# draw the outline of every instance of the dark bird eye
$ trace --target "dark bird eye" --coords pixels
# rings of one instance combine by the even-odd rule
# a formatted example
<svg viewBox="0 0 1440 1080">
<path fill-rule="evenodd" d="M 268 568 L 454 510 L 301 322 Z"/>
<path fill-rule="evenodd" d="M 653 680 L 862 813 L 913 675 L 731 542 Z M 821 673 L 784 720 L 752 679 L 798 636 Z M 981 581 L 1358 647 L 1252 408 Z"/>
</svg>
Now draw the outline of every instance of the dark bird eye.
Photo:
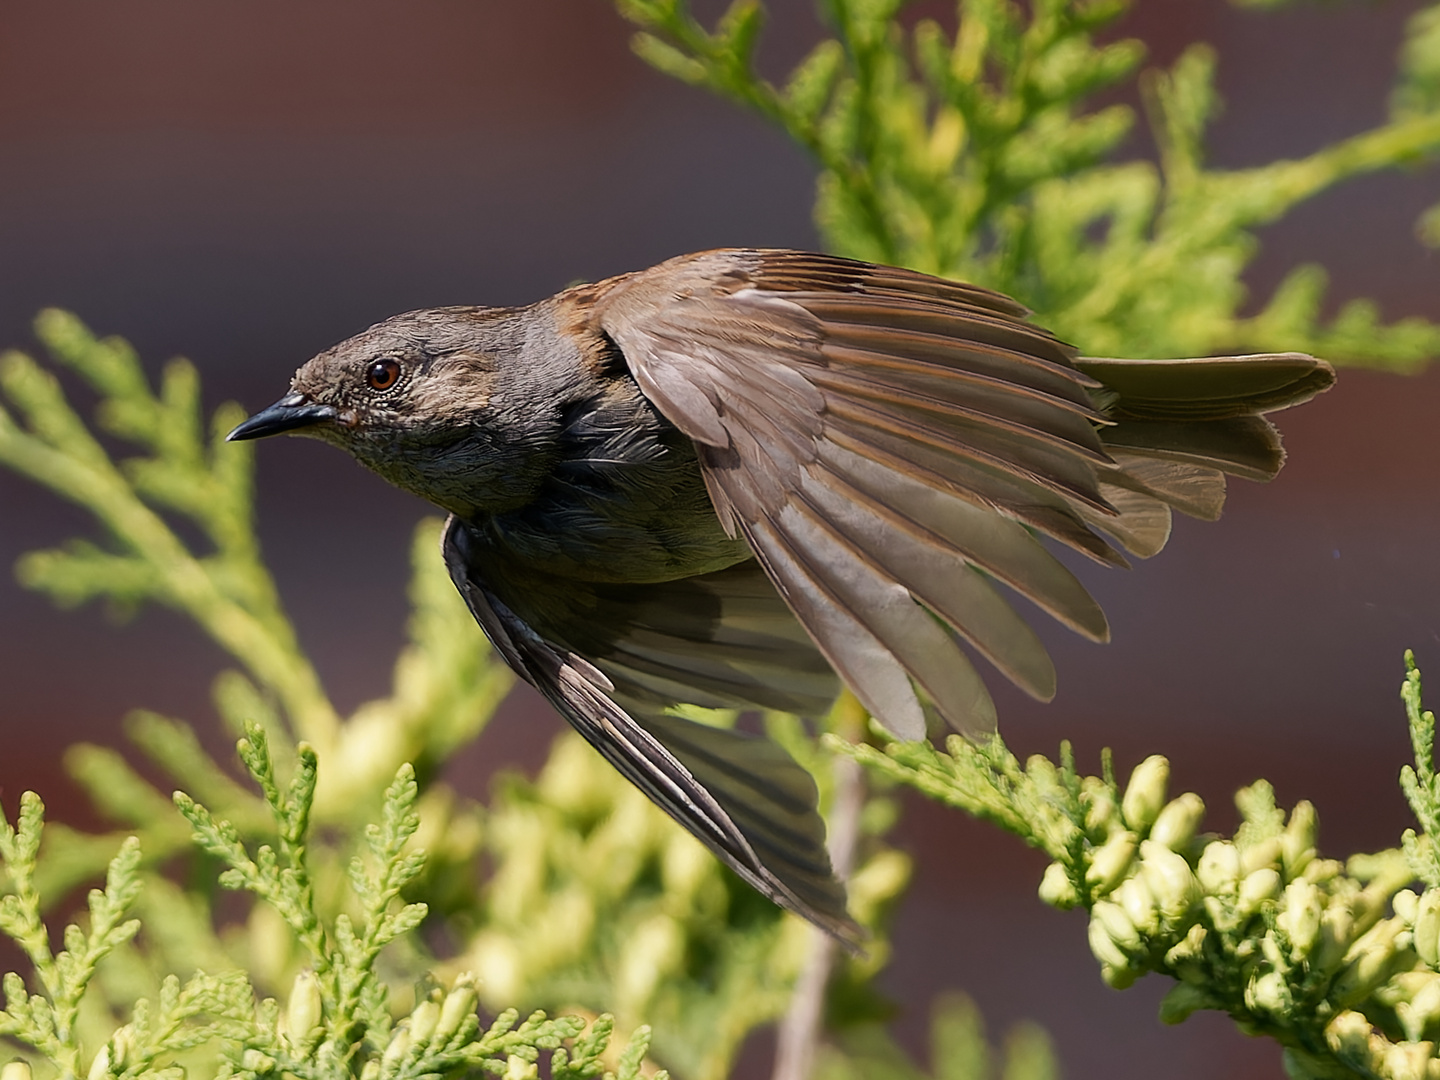
<svg viewBox="0 0 1440 1080">
<path fill-rule="evenodd" d="M 401 373 L 401 366 L 395 359 L 391 358 L 378 360 L 371 364 L 366 373 L 366 380 L 369 387 L 376 391 L 385 391 L 394 387 L 399 381 Z"/>
</svg>

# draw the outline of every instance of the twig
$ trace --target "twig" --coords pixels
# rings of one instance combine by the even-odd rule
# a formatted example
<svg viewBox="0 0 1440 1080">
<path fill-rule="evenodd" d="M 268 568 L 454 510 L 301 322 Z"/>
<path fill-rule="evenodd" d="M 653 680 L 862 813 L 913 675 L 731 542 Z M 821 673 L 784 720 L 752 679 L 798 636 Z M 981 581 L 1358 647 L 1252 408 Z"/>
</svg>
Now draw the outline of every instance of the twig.
<svg viewBox="0 0 1440 1080">
<path fill-rule="evenodd" d="M 812 927 L 810 950 L 796 985 L 790 1006 L 778 1029 L 776 1058 L 771 1080 L 808 1080 L 823 1027 L 825 992 L 834 962 L 836 942 L 828 935 Z M 848 879 L 853 865 L 866 789 L 862 767 L 854 759 L 841 757 L 833 762 L 835 790 L 829 822 L 829 848 L 833 869 L 841 880 Z M 842 735 L 852 737 L 859 733 L 843 729 L 851 725 L 863 731 L 864 711 L 847 691 L 835 710 L 841 720 Z M 854 713 L 859 724 L 845 725 Z"/>
</svg>

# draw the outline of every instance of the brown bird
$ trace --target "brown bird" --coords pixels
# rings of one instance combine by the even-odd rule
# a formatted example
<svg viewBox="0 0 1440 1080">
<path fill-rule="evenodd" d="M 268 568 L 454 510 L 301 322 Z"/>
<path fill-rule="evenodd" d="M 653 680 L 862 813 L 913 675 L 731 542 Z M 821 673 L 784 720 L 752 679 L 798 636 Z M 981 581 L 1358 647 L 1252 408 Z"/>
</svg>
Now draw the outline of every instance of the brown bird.
<svg viewBox="0 0 1440 1080">
<path fill-rule="evenodd" d="M 1298 353 L 1181 360 L 1087 359 L 1033 323 L 1018 303 L 981 287 L 825 255 L 750 249 L 709 251 L 564 292 L 525 308 L 452 307 L 400 314 L 313 358 L 295 374 L 289 394 L 235 428 L 232 440 L 296 430 L 342 447 L 380 475 L 450 512 L 443 553 L 454 582 L 499 654 L 619 770 L 760 892 L 845 941 L 856 933 L 828 858 L 812 778 L 771 741 L 666 715 L 673 704 L 822 713 L 843 680 L 878 721 L 902 739 L 923 739 L 931 714 L 970 737 L 993 730 L 996 710 L 969 656 L 972 650 L 1037 699 L 1054 696 L 1055 670 L 1041 642 L 1005 598 L 1011 589 L 1092 641 L 1109 637 L 1102 610 L 1036 533 L 1113 566 L 1157 553 L 1168 539 L 1172 509 L 1208 521 L 1221 512 L 1226 474 L 1268 481 L 1284 461 L 1277 432 L 1263 414 L 1307 400 L 1334 382 L 1329 364 Z"/>
</svg>

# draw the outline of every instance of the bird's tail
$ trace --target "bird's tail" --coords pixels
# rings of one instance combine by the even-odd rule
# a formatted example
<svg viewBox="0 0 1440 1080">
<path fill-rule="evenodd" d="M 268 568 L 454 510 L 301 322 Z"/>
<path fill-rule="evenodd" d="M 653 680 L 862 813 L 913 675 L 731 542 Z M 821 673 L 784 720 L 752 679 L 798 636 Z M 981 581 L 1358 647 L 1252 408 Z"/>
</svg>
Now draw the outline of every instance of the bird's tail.
<svg viewBox="0 0 1440 1080">
<path fill-rule="evenodd" d="M 1090 525 L 1111 536 L 1129 553 L 1143 559 L 1161 550 L 1169 536 L 1172 509 L 1205 520 L 1217 519 L 1224 501 L 1226 474 L 1261 481 L 1272 480 L 1285 460 L 1278 433 L 1264 414 L 1304 402 L 1329 387 L 1335 378 L 1328 363 L 1299 352 L 1180 360 L 1076 359 L 1075 366 L 1103 385 L 1094 394 L 1098 410 L 1114 423 L 1101 429 L 1100 438 L 1114 465 L 1100 471 L 1101 492 L 1118 514 L 1112 517 L 1093 507 L 1075 506 Z"/>
</svg>

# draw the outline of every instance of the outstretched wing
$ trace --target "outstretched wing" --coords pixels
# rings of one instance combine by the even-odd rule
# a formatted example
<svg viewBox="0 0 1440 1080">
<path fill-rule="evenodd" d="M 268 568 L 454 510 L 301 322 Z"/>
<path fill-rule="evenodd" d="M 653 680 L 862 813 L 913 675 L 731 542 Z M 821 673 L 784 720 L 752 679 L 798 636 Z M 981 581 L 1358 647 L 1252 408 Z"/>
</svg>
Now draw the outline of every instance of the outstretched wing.
<svg viewBox="0 0 1440 1080">
<path fill-rule="evenodd" d="M 1054 668 L 1034 632 L 996 591 L 993 581 L 1006 583 L 1079 632 L 1098 640 L 1109 634 L 1103 614 L 1078 581 L 1025 528 L 1030 525 L 1105 560 L 1120 558 L 1078 518 L 1076 503 L 1107 513 L 1095 471 L 1109 462 L 1094 430 L 1103 417 L 1092 408 L 1088 392 L 1099 384 L 1070 365 L 1068 350 L 1045 332 L 1021 321 L 1019 306 L 985 290 L 827 257 L 776 252 L 718 252 L 677 260 L 624 281 L 596 300 L 594 321 L 620 348 L 641 388 L 670 420 L 696 442 L 712 500 L 727 532 L 743 534 L 793 610 L 869 711 L 903 738 L 923 738 L 926 724 L 911 679 L 952 726 L 970 734 L 994 728 L 994 708 L 982 680 L 950 632 L 958 633 L 1020 686 L 1043 700 L 1054 695 Z"/>
<path fill-rule="evenodd" d="M 994 728 L 994 705 L 955 634 L 1031 695 L 1047 700 L 1055 693 L 1055 671 L 1042 644 L 994 585 L 1001 582 L 1089 639 L 1109 637 L 1104 614 L 1078 581 L 1032 534 L 1033 529 L 1103 562 L 1125 565 L 1125 558 L 1096 529 L 1135 555 L 1153 554 L 1168 536 L 1170 507 L 1213 517 L 1223 496 L 1223 472 L 1253 456 L 1248 443 L 1206 456 L 1206 447 L 1269 438 L 1257 456 L 1279 468 L 1278 442 L 1267 422 L 1249 415 L 1298 400 L 1269 386 L 1261 401 L 1236 399 L 1234 413 L 1213 406 L 1194 429 L 1141 409 L 1117 427 L 1132 437 L 1113 458 L 1102 433 L 1117 398 L 1055 337 L 1025 321 L 1022 307 L 988 290 L 892 268 L 788 251 L 716 251 L 681 258 L 596 287 L 590 325 L 616 343 L 643 392 L 697 447 L 709 494 L 727 533 L 743 535 L 778 589 L 825 655 L 875 717 L 903 738 L 923 738 L 926 721 L 916 686 L 952 726 L 971 735 Z M 1171 393 L 1191 375 L 1154 379 L 1139 366 L 1123 370 L 1147 406 Z M 1309 357 L 1280 357 L 1274 368 L 1291 361 L 1329 370 Z M 1094 375 L 1120 370 L 1114 361 L 1093 361 Z"/>
<path fill-rule="evenodd" d="M 658 707 L 680 700 L 726 706 L 756 702 L 794 711 L 814 711 L 834 697 L 835 680 L 757 569 L 735 568 L 683 582 L 618 587 L 567 581 L 561 587 L 505 557 L 459 519 L 450 518 L 442 545 L 449 573 L 483 631 L 511 668 L 539 691 L 602 756 L 764 896 L 806 918 L 853 948 L 860 932 L 845 912 L 845 892 L 832 873 L 813 778 L 772 741 L 660 714 Z"/>
</svg>

